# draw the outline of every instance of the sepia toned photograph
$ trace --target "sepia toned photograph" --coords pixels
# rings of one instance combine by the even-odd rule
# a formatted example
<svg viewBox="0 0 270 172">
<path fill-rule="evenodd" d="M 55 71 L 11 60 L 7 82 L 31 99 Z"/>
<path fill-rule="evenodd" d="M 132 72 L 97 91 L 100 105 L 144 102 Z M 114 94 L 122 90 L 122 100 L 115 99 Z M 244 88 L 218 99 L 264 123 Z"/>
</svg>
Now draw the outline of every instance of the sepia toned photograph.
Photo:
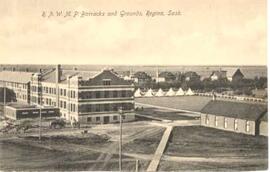
<svg viewBox="0 0 270 172">
<path fill-rule="evenodd" d="M 0 171 L 125 171 L 129 172 L 184 171 L 268 171 L 268 93 L 267 54 L 267 0 L 147 0 L 110 0 L 0 0 Z"/>
</svg>

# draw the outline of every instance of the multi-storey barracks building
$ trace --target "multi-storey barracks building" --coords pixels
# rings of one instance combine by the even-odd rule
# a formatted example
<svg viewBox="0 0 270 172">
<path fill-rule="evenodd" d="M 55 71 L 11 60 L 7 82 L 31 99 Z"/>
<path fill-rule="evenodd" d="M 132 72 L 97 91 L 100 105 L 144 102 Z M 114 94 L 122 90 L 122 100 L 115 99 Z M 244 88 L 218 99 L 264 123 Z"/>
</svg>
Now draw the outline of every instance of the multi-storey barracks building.
<svg viewBox="0 0 270 172">
<path fill-rule="evenodd" d="M 134 89 L 134 85 L 118 76 L 113 70 L 109 69 L 102 70 L 101 72 L 97 72 L 70 70 L 62 70 L 60 65 L 57 65 L 55 69 L 40 73 L 33 73 L 30 75 L 26 72 L 4 71 L 0 73 L 0 82 L 16 93 L 16 97 L 18 101 L 34 105 L 52 106 L 59 107 L 61 116 L 62 117 L 68 120 L 75 120 L 81 123 L 106 123 L 119 121 L 119 116 L 118 111 L 121 107 L 124 113 L 123 118 L 124 121 L 129 121 L 134 120 L 135 116 L 134 111 L 134 99 L 133 95 Z"/>
</svg>

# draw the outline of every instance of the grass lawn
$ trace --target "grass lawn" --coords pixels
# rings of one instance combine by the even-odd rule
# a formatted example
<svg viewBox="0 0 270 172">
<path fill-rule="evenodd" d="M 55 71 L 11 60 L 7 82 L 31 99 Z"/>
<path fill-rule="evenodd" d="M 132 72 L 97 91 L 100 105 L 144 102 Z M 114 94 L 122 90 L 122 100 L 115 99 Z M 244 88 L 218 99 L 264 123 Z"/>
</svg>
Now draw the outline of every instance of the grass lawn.
<svg viewBox="0 0 270 172">
<path fill-rule="evenodd" d="M 190 127 L 175 127 L 173 131 L 167 148 L 164 155 L 176 156 L 181 157 L 191 157 L 220 158 L 234 158 L 242 162 L 229 163 L 223 162 L 183 162 L 179 163 L 173 162 L 162 162 L 160 165 L 160 170 L 176 170 L 185 169 L 196 170 L 196 168 L 203 169 L 222 169 L 245 170 L 267 169 L 268 144 L 267 137 L 259 136 L 258 137 L 241 134 L 237 134 L 232 132 L 223 131 L 215 129 L 198 126 L 194 126 Z M 259 162 L 245 162 L 245 160 L 254 159 L 258 158 L 263 160 Z M 196 167 L 192 166 L 196 165 Z"/>
<path fill-rule="evenodd" d="M 123 151 L 129 153 L 154 154 L 163 134 L 165 130 L 164 128 L 159 128 L 159 129 L 146 137 L 142 138 L 140 138 L 133 140 L 133 141 L 123 145 Z"/>
<path fill-rule="evenodd" d="M 184 110 L 194 111 L 199 112 L 211 99 L 211 97 L 193 96 L 180 96 L 176 97 L 158 97 L 140 98 L 135 98 L 135 102 L 153 105 L 159 106 L 172 108 Z"/>
<path fill-rule="evenodd" d="M 190 120 L 195 119 L 195 117 L 191 117 L 180 115 L 184 113 L 184 112 L 171 111 L 167 110 L 162 110 L 155 108 L 144 108 L 143 111 L 138 111 L 137 113 L 139 114 L 155 117 L 168 120 Z"/>
</svg>

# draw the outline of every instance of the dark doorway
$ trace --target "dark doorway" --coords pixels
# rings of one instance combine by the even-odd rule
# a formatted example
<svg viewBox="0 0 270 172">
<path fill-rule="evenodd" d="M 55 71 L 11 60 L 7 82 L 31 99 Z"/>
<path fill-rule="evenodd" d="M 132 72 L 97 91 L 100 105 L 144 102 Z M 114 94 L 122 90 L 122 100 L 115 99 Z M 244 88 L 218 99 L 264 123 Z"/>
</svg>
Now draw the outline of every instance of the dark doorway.
<svg viewBox="0 0 270 172">
<path fill-rule="evenodd" d="M 104 116 L 104 124 L 110 123 L 109 122 L 109 116 Z"/>
</svg>

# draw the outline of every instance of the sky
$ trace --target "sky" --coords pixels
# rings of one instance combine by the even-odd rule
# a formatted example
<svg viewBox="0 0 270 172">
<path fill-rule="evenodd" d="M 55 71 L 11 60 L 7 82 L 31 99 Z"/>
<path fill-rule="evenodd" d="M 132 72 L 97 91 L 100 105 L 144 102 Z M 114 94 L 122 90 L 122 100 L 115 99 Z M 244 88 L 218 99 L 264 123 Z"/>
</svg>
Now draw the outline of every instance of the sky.
<svg viewBox="0 0 270 172">
<path fill-rule="evenodd" d="M 44 0 L 0 0 L 0 63 L 7 64 L 92 64 L 119 65 L 266 65 L 267 61 L 266 52 L 266 0 L 168 0 L 164 1 L 158 0 L 70 0 L 56 0 L 52 1 Z M 108 16 L 70 17 L 57 16 L 47 17 L 51 11 L 56 15 L 56 11 L 65 11 L 80 12 L 96 12 L 101 11 L 106 13 L 116 11 L 135 12 L 140 11 L 144 16 Z M 168 10 L 180 11 L 182 15 L 172 16 L 161 16 L 149 17 L 144 14 L 148 11 L 163 11 L 166 15 Z"/>
</svg>

